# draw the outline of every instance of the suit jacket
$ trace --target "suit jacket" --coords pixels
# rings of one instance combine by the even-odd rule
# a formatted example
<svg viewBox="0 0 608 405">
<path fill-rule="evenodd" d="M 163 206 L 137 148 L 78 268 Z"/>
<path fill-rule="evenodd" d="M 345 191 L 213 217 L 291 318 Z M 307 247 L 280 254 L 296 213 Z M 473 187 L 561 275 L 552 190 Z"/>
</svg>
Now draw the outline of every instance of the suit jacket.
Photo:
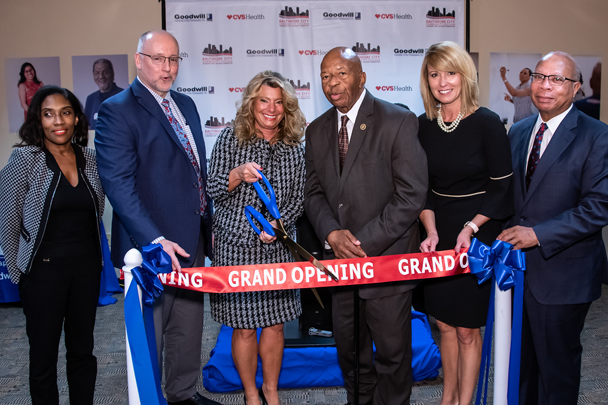
<svg viewBox="0 0 608 405">
<path fill-rule="evenodd" d="M 112 259 L 116 267 L 122 267 L 124 255 L 131 248 L 141 248 L 161 235 L 178 244 L 190 254 L 190 258 L 180 258 L 181 266 L 192 266 L 196 253 L 201 232 L 200 200 L 197 175 L 193 166 L 161 107 L 147 89 L 136 78 L 128 89 L 102 103 L 98 114 L 95 141 L 99 174 L 107 196 L 114 210 L 112 228 Z M 203 180 L 206 184 L 206 153 L 199 114 L 192 99 L 171 90 L 171 95 L 189 125 L 198 150 Z M 207 197 L 207 212 L 203 221 L 207 254 L 211 255 L 211 199 Z"/>
<path fill-rule="evenodd" d="M 320 241 L 326 240 L 331 230 L 348 229 L 360 240 L 363 250 L 370 256 L 391 255 L 418 251 L 419 241 L 418 217 L 425 203 L 428 184 L 428 173 L 426 155 L 418 140 L 418 120 L 414 114 L 400 107 L 374 97 L 367 91 L 356 119 L 343 169 L 340 176 L 337 113 L 334 106 L 311 123 L 306 132 L 305 160 L 306 164 L 305 207 L 306 213 Z M 416 286 L 412 281 L 361 287 L 360 294 L 362 298 L 378 298 L 410 290 Z M 332 259 L 334 254 L 325 254 L 325 258 Z"/>
<path fill-rule="evenodd" d="M 515 213 L 510 226 L 520 225 L 533 228 L 541 245 L 526 250 L 526 282 L 537 301 L 545 305 L 573 304 L 590 302 L 600 297 L 602 273 L 608 269 L 606 251 L 601 234 L 602 228 L 608 224 L 608 126 L 579 112 L 574 106 L 562 121 L 536 167 L 529 189 L 525 190 L 525 178 L 528 155 L 528 147 L 533 128 L 538 116 L 533 116 L 519 122 L 512 127 L 509 134 L 513 157 Z"/>
</svg>

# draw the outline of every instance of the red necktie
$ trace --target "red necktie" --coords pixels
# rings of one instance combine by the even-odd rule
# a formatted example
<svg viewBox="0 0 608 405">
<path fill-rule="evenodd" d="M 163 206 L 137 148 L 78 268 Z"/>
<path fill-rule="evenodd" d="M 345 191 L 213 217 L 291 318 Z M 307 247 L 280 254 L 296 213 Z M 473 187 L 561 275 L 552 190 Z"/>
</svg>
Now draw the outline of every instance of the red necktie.
<svg viewBox="0 0 608 405">
<path fill-rule="evenodd" d="M 347 152 L 349 140 L 348 139 L 348 133 L 347 128 L 348 116 L 344 114 L 341 118 L 342 123 L 341 127 L 339 131 L 339 147 L 340 169 L 341 174 L 342 170 Z"/>
<path fill-rule="evenodd" d="M 529 157 L 527 165 L 527 169 L 525 181 L 526 181 L 526 190 L 528 189 L 533 175 L 537 165 L 540 159 L 540 149 L 544 134 L 547 129 L 547 124 L 543 122 L 539 128 L 538 132 L 536 134 L 532 148 Z"/>
</svg>

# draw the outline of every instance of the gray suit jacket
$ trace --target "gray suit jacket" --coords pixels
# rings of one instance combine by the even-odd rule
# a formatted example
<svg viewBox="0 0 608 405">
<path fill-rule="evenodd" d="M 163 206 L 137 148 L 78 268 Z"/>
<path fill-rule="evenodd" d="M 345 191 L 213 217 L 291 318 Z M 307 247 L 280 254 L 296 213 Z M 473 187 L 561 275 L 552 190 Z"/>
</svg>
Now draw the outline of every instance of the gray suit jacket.
<svg viewBox="0 0 608 405">
<path fill-rule="evenodd" d="M 306 132 L 306 168 L 305 207 L 306 213 L 320 240 L 324 241 L 332 230 L 349 229 L 361 242 L 362 249 L 370 256 L 391 255 L 418 251 L 419 241 L 418 217 L 424 206 L 428 184 L 428 173 L 426 155 L 418 140 L 418 120 L 414 114 L 400 107 L 374 97 L 367 91 L 357 117 L 343 169 L 340 176 L 337 113 L 335 108 L 331 108 L 311 123 Z M 400 282 L 361 287 L 360 296 L 365 299 L 384 297 L 413 289 L 416 282 Z M 325 259 L 333 259 L 333 255 L 326 252 Z"/>
</svg>

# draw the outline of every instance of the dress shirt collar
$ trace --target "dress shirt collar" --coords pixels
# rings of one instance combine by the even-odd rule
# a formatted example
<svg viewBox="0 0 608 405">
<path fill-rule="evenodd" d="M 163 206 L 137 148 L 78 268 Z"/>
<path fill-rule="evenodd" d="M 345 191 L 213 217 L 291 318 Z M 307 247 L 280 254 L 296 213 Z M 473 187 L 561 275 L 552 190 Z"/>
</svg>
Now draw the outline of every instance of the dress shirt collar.
<svg viewBox="0 0 608 405">
<path fill-rule="evenodd" d="M 572 110 L 572 103 L 569 108 L 565 111 L 546 122 L 548 128 L 551 132 L 551 134 L 555 134 L 559 126 L 568 113 Z M 541 124 L 544 122 L 539 114 L 536 122 L 532 132 L 534 134 L 536 134 Z"/>
<path fill-rule="evenodd" d="M 164 98 L 150 88 L 144 83 L 143 83 L 139 77 L 140 76 L 137 76 L 137 80 L 147 89 L 159 104 L 161 104 L 164 99 L 169 100 L 167 101 L 171 102 L 171 94 L 169 90 Z"/>
<path fill-rule="evenodd" d="M 349 121 L 354 126 L 358 113 L 359 110 L 363 100 L 366 94 L 366 89 L 364 88 L 362 93 L 355 104 L 353 106 L 346 114 L 342 113 L 338 110 L 336 110 L 338 114 L 338 125 L 340 126 L 341 121 L 341 117 L 344 115 L 348 115 Z"/>
</svg>

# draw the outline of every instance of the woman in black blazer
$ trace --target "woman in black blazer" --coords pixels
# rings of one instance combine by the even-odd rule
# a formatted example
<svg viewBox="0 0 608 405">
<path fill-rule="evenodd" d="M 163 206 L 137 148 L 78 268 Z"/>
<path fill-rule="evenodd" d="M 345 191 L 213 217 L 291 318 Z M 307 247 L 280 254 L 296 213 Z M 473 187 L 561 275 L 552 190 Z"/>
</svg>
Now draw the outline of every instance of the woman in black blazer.
<svg viewBox="0 0 608 405">
<path fill-rule="evenodd" d="M 70 404 L 93 404 L 97 364 L 93 351 L 93 333 L 102 266 L 99 223 L 103 212 L 105 198 L 97 172 L 94 151 L 86 147 L 88 139 L 88 126 L 79 101 L 69 90 L 54 86 L 45 86 L 34 95 L 25 122 L 19 132 L 20 140 L 0 175 L 0 241 L 12 283 L 18 284 L 26 321 L 26 329 L 30 345 L 30 391 L 33 404 L 60 404 L 57 383 L 57 362 L 59 341 L 64 327 Z"/>
</svg>

